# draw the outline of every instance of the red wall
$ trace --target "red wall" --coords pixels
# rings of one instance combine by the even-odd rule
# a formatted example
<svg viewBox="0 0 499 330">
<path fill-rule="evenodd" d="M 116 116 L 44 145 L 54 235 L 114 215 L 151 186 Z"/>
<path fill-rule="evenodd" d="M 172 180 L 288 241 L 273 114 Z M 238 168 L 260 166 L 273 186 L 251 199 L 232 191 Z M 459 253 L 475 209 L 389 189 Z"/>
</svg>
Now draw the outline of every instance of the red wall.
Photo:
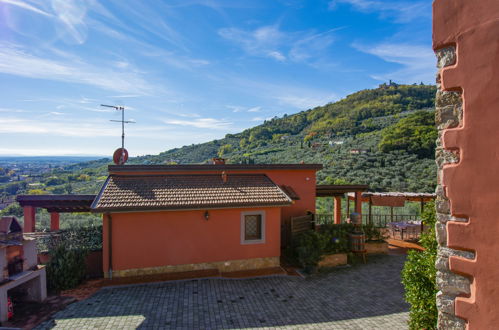
<svg viewBox="0 0 499 330">
<path fill-rule="evenodd" d="M 112 248 L 113 270 L 120 270 L 171 265 L 212 262 L 231 260 L 280 256 L 280 222 L 281 216 L 280 207 L 268 208 L 208 210 L 210 215 L 209 220 L 205 220 L 204 215 L 205 210 L 119 213 L 112 213 Z M 241 230 L 240 225 L 241 211 L 257 211 L 264 210 L 266 214 L 265 219 L 265 243 L 259 244 L 241 244 Z M 108 272 L 108 227 L 109 221 L 104 214 L 104 231 L 103 256 L 104 272 Z"/>
<path fill-rule="evenodd" d="M 433 37 L 434 49 L 440 49 L 449 45 L 457 45 L 457 61 L 455 65 L 443 69 L 441 74 L 442 88 L 447 91 L 461 90 L 463 94 L 463 118 L 461 127 L 444 131 L 443 137 L 444 147 L 449 150 L 458 150 L 460 160 L 458 164 L 444 166 L 442 182 L 450 202 L 452 215 L 470 219 L 462 223 L 451 221 L 447 222 L 447 245 L 453 249 L 475 251 L 475 261 L 457 257 L 449 257 L 449 264 L 451 271 L 469 277 L 472 283 L 470 297 L 456 297 L 455 311 L 456 315 L 467 320 L 469 329 L 497 329 L 499 325 L 499 130 L 499 0 L 435 0 L 434 5 L 434 26 Z"/>
</svg>

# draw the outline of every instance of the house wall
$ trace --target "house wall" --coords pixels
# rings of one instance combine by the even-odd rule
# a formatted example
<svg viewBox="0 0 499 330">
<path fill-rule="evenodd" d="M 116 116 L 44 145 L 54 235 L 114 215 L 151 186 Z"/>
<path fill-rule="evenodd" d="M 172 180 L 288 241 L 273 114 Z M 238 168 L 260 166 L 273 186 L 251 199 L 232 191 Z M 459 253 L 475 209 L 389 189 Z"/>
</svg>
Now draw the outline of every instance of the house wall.
<svg viewBox="0 0 499 330">
<path fill-rule="evenodd" d="M 279 207 L 268 208 L 252 208 L 208 210 L 209 214 L 209 221 L 204 218 L 205 210 L 148 212 L 112 213 L 112 262 L 113 276 L 129 276 L 167 272 L 174 272 L 217 268 L 221 271 L 231 271 L 249 269 L 275 267 L 279 265 L 280 247 L 280 227 L 281 211 Z M 241 212 L 265 210 L 265 243 L 259 244 L 241 244 Z M 103 247 L 103 253 L 104 275 L 107 277 L 109 256 L 108 245 L 109 219 L 104 214 Z"/>
<path fill-rule="evenodd" d="M 437 54 L 439 71 L 437 81 L 439 89 L 436 100 L 436 116 L 439 132 L 436 154 L 437 164 L 439 168 L 437 194 L 437 239 L 439 243 L 437 261 L 437 305 L 439 312 L 438 329 L 496 329 L 499 324 L 499 220 L 499 178 L 498 174 L 499 162 L 497 145 L 499 138 L 499 0 L 436 0 L 433 5 L 434 15 L 433 46 Z"/>
</svg>

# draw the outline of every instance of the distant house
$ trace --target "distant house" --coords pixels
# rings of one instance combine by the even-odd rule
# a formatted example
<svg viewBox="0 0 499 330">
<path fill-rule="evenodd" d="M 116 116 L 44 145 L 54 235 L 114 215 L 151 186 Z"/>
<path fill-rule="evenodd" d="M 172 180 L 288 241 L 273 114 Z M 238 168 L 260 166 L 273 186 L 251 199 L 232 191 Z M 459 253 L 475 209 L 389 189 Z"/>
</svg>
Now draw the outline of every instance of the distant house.
<svg viewBox="0 0 499 330">
<path fill-rule="evenodd" d="M 350 152 L 350 154 L 356 154 L 354 155 L 362 154 L 366 154 L 368 151 L 364 149 L 351 149 Z"/>
<path fill-rule="evenodd" d="M 285 225 L 291 217 L 304 215 L 315 208 L 316 171 L 322 169 L 322 165 L 300 164 L 268 165 L 257 164 L 245 165 L 214 164 L 210 165 L 137 165 L 109 166 L 109 176 L 92 205 L 92 212 L 103 213 L 103 265 L 105 276 L 121 277 L 162 273 L 215 269 L 222 272 L 278 267 L 281 250 L 281 222 Z"/>
<path fill-rule="evenodd" d="M 322 144 L 318 142 L 313 142 L 315 143 L 312 143 L 311 147 L 314 149 L 316 149 L 322 146 Z"/>
</svg>

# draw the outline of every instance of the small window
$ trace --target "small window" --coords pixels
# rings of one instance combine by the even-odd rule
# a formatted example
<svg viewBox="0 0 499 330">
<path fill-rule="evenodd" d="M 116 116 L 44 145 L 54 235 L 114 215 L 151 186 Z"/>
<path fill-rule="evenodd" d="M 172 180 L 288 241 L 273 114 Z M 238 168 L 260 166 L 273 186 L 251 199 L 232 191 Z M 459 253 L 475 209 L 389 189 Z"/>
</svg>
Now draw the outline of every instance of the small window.
<svg viewBox="0 0 499 330">
<path fill-rule="evenodd" d="M 262 230 L 261 232 L 262 226 L 262 218 L 260 214 L 256 214 L 258 215 L 245 215 L 245 240 L 261 240 L 262 238 Z"/>
<path fill-rule="evenodd" d="M 243 212 L 241 218 L 241 244 L 261 243 L 265 242 L 264 241 L 265 232 L 265 227 L 264 212 Z"/>
</svg>

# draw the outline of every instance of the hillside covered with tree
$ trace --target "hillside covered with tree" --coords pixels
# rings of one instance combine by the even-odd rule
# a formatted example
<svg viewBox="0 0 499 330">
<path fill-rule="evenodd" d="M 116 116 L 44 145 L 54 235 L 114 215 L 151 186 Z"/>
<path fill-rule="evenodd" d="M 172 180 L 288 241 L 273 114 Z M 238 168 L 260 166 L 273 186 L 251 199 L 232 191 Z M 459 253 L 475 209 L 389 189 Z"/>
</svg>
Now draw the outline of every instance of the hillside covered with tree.
<svg viewBox="0 0 499 330">
<path fill-rule="evenodd" d="M 205 163 L 218 156 L 226 158 L 228 163 L 321 163 L 325 167 L 318 175 L 319 183 L 368 183 L 374 191 L 409 191 L 434 192 L 436 167 L 434 160 L 434 152 L 437 133 L 434 122 L 434 106 L 435 86 L 421 85 L 399 85 L 392 83 L 380 85 L 377 89 L 363 90 L 350 95 L 339 101 L 294 114 L 272 119 L 237 134 L 228 134 L 222 139 L 173 149 L 157 154 L 130 159 L 129 164 L 174 164 Z M 4 178 L 9 169 L 3 169 L 0 185 L 0 196 L 10 196 L 22 193 L 96 193 L 106 177 L 109 158 L 55 168 L 32 181 L 14 182 Z"/>
</svg>

